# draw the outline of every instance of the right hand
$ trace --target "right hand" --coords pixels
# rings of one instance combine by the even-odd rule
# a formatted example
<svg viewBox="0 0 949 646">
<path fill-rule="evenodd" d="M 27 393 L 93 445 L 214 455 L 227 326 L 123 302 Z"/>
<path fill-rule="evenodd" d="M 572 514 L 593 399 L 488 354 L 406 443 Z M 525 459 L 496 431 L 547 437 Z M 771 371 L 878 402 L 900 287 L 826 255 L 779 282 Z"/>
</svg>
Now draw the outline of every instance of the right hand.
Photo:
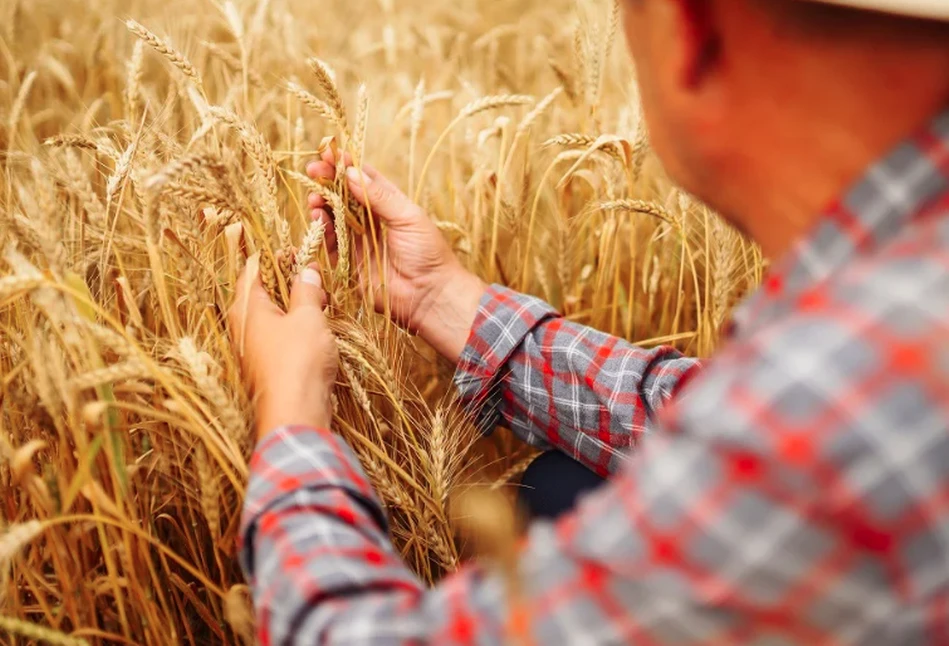
<svg viewBox="0 0 949 646">
<path fill-rule="evenodd" d="M 372 167 L 364 165 L 361 172 L 350 166 L 347 171 L 349 189 L 356 199 L 371 211 L 377 233 L 385 226 L 385 254 L 382 260 L 373 252 L 382 247 L 367 241 L 357 243 L 357 258 L 360 263 L 360 274 L 371 289 L 377 311 L 388 311 L 397 323 L 418 334 L 444 356 L 456 362 L 466 344 L 485 285 L 476 275 L 464 268 L 432 220 L 399 189 Z M 336 160 L 328 149 L 320 159 L 307 164 L 307 174 L 314 179 L 336 177 Z M 334 228 L 323 198 L 314 193 L 308 199 L 312 218 L 324 220 L 328 234 Z M 331 248 L 335 243 L 335 236 L 327 236 Z"/>
</svg>

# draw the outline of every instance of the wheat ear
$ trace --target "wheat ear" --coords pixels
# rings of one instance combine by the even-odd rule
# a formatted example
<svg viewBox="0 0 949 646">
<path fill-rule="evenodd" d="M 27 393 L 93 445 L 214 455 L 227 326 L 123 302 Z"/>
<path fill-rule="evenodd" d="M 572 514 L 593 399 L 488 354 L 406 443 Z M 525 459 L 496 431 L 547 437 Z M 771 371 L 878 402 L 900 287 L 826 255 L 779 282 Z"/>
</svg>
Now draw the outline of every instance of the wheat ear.
<svg viewBox="0 0 949 646">
<path fill-rule="evenodd" d="M 203 84 L 200 76 L 195 66 L 166 39 L 162 39 L 136 21 L 131 19 L 126 22 L 127 28 L 184 74 L 187 79 L 198 89 L 203 89 Z"/>
</svg>

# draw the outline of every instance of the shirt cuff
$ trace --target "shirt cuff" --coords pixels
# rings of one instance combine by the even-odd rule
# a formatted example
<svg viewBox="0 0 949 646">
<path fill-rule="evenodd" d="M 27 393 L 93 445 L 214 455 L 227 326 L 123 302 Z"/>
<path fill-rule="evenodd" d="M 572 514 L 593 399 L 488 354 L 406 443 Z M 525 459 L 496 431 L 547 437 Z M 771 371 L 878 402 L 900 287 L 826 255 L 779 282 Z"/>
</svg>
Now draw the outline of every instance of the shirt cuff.
<svg viewBox="0 0 949 646">
<path fill-rule="evenodd" d="M 482 433 L 488 434 L 498 426 L 503 395 L 500 383 L 506 372 L 506 365 L 519 348 L 525 337 L 544 320 L 559 316 L 554 308 L 540 299 L 520 293 L 499 285 L 491 285 L 483 295 L 467 344 L 460 357 L 454 379 L 461 401 L 473 416 Z"/>
<path fill-rule="evenodd" d="M 251 581 L 253 574 L 253 543 L 255 530 L 262 516 L 287 504 L 300 504 L 309 493 L 329 489 L 343 490 L 371 515 L 384 532 L 388 526 L 381 503 L 377 498 L 366 475 L 351 448 L 338 436 L 329 431 L 303 426 L 286 426 L 269 433 L 258 445 L 250 463 L 250 477 L 245 498 L 240 531 L 241 543 L 240 561 L 246 577 Z"/>
</svg>

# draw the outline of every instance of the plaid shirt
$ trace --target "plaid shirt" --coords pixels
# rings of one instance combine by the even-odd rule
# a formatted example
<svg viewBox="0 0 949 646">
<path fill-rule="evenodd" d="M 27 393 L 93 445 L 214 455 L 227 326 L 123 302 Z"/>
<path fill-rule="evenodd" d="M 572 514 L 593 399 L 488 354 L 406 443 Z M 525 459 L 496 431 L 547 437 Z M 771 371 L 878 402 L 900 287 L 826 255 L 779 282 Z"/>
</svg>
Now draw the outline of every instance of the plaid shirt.
<svg viewBox="0 0 949 646">
<path fill-rule="evenodd" d="M 949 117 L 946 112 L 874 166 L 852 190 L 824 213 L 814 232 L 773 269 L 764 286 L 737 311 L 731 338 L 703 371 L 671 349 L 644 350 L 564 320 L 536 299 L 493 286 L 483 301 L 456 379 L 464 399 L 481 404 L 487 427 L 503 419 L 528 442 L 559 448 L 612 479 L 606 487 L 582 500 L 577 510 L 556 524 L 534 524 L 519 559 L 525 606 L 519 620 L 533 644 L 881 644 L 949 644 Z M 388 541 L 384 512 L 351 451 L 335 435 L 311 428 L 281 428 L 266 438 L 256 452 L 243 522 L 243 564 L 252 585 L 262 644 L 495 644 L 504 642 L 511 609 L 499 577 L 472 565 L 427 591 L 402 563 Z"/>
</svg>

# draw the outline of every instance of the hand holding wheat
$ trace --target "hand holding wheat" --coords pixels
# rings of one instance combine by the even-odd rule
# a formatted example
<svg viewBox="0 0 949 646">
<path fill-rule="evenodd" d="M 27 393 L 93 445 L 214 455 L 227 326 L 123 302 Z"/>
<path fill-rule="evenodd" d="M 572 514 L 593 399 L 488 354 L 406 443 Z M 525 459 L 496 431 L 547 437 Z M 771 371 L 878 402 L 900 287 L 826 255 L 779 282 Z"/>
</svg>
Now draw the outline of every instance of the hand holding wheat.
<svg viewBox="0 0 949 646">
<path fill-rule="evenodd" d="M 291 289 L 289 312 L 284 313 L 269 296 L 251 262 L 237 283 L 236 300 L 230 311 L 230 328 L 234 347 L 239 357 L 245 379 L 255 399 L 256 424 L 259 437 L 281 426 L 300 425 L 329 429 L 332 418 L 331 397 L 336 378 L 338 359 L 335 339 L 322 312 L 325 296 L 319 274 L 313 266 L 305 268 Z"/>
<path fill-rule="evenodd" d="M 361 170 L 350 166 L 346 172 L 350 192 L 373 215 L 370 230 L 375 235 L 357 243 L 356 254 L 361 276 L 368 284 L 377 311 L 386 313 L 402 326 L 416 332 L 444 356 L 455 362 L 463 349 L 485 287 L 478 277 L 466 269 L 455 255 L 435 224 L 426 213 L 391 182 L 372 167 L 364 165 Z M 328 180 L 336 175 L 336 160 L 328 149 L 321 159 L 308 164 L 307 173 L 315 180 Z M 332 230 L 332 216 L 323 197 L 313 192 L 309 197 L 312 219 L 324 221 L 326 230 Z M 336 239 L 327 239 L 331 249 Z"/>
</svg>

